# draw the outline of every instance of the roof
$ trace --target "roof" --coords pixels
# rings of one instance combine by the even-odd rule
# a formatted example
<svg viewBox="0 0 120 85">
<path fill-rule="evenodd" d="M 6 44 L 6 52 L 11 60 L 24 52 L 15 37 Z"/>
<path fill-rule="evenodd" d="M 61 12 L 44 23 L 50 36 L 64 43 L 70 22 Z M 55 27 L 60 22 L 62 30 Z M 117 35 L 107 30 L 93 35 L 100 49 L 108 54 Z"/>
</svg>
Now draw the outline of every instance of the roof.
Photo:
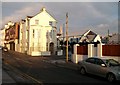
<svg viewBox="0 0 120 85">
<path fill-rule="evenodd" d="M 85 41 L 90 42 L 94 41 L 95 37 L 96 39 L 97 34 L 90 30 L 88 30 L 81 36 L 80 41 L 81 42 Z"/>
<path fill-rule="evenodd" d="M 97 34 L 90 30 L 88 30 L 82 35 L 86 36 L 84 35 L 97 35 Z"/>
</svg>

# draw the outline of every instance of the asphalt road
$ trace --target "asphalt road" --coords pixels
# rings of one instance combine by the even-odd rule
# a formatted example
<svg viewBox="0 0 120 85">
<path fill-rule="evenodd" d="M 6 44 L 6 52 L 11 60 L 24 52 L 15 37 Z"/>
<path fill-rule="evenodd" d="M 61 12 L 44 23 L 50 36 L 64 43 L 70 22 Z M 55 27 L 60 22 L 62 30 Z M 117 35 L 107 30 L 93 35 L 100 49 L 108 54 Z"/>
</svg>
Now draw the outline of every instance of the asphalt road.
<svg viewBox="0 0 120 85">
<path fill-rule="evenodd" d="M 71 84 L 70 83 L 78 84 L 82 83 L 81 84 L 85 83 L 90 84 L 107 84 L 112 85 L 103 78 L 102 78 L 95 76 L 88 75 L 86 76 L 80 75 L 76 70 L 72 70 L 56 66 L 56 65 L 46 62 L 43 60 L 48 60 L 48 62 L 50 58 L 48 57 L 32 57 L 21 53 L 9 52 L 5 52 L 7 53 L 3 53 L 4 62 L 11 66 L 11 67 L 15 67 L 13 69 L 22 72 L 23 76 L 24 75 L 30 76 L 28 77 L 36 81 L 37 82 L 39 82 L 43 84 L 48 84 L 53 83 L 55 84 L 60 83 L 64 84 L 63 83 Z M 10 70 L 12 71 L 14 70 Z"/>
</svg>

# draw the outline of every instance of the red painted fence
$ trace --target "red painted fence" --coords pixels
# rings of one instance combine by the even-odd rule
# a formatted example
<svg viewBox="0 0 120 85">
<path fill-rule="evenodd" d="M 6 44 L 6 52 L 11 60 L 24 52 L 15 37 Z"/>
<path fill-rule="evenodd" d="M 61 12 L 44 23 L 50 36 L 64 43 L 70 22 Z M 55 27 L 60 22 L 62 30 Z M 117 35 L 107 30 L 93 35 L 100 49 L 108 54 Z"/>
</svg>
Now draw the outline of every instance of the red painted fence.
<svg viewBox="0 0 120 85">
<path fill-rule="evenodd" d="M 103 45 L 102 48 L 102 55 L 105 56 L 120 56 L 120 45 Z"/>
<path fill-rule="evenodd" d="M 88 46 L 86 45 L 84 46 L 77 46 L 77 54 L 84 55 L 88 55 Z"/>
</svg>

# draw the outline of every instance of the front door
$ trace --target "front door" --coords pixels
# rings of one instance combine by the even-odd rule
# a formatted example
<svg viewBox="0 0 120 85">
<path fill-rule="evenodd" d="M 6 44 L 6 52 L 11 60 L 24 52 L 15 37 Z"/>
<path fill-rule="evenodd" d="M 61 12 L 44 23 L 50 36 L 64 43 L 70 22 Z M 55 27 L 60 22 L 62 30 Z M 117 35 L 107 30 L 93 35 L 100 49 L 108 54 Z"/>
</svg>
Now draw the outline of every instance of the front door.
<svg viewBox="0 0 120 85">
<path fill-rule="evenodd" d="M 51 53 L 52 56 L 54 53 L 54 43 L 52 41 L 50 44 L 50 49 L 49 50 Z"/>
<path fill-rule="evenodd" d="M 8 43 L 10 44 L 10 50 L 16 51 L 15 50 L 15 43 L 13 42 Z"/>
</svg>

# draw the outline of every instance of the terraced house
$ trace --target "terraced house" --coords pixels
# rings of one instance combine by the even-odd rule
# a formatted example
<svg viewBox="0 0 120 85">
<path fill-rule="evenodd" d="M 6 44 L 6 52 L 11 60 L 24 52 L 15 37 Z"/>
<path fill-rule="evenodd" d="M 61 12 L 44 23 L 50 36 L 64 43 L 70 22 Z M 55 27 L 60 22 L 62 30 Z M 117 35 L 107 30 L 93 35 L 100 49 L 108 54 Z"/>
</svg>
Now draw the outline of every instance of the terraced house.
<svg viewBox="0 0 120 85">
<path fill-rule="evenodd" d="M 19 43 L 19 30 L 20 26 L 19 28 L 19 23 L 15 22 L 17 23 L 14 23 L 10 21 L 9 20 L 8 24 L 6 24 L 4 29 L 5 31 L 5 40 L 4 38 L 5 42 L 4 40 L 4 46 L 6 46 L 9 50 L 18 51 L 19 49 L 18 45 Z"/>
</svg>

